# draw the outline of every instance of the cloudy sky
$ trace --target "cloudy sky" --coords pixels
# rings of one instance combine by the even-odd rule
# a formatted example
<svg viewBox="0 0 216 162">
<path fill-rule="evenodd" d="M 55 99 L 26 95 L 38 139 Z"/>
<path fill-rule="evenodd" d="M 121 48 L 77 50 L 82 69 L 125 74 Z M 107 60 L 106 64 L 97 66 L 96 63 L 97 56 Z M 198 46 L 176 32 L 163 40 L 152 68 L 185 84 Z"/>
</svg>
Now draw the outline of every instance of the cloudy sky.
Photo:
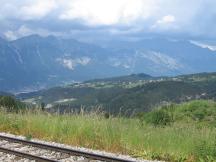
<svg viewBox="0 0 216 162">
<path fill-rule="evenodd" d="M 191 37 L 216 38 L 216 0 L 0 0 L 0 35 L 10 40 L 16 39 L 20 37 L 32 34 L 39 34 L 43 36 L 50 35 L 50 34 L 65 37 L 71 37 L 80 39 L 84 38 L 109 37 L 124 37 L 131 38 L 140 37 L 153 34 Z"/>
</svg>

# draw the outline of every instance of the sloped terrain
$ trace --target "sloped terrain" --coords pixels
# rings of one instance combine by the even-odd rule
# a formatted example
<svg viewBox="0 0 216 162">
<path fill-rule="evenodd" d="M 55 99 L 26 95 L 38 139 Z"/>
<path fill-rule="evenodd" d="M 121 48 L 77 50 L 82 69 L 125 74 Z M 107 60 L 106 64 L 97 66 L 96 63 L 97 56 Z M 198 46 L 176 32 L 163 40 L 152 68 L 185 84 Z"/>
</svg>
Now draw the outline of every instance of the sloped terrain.
<svg viewBox="0 0 216 162">
<path fill-rule="evenodd" d="M 58 87 L 31 93 L 19 94 L 18 97 L 28 102 L 32 102 L 35 104 L 45 103 L 47 108 L 60 111 L 70 111 L 79 110 L 81 107 L 87 110 L 97 107 L 110 113 L 119 114 L 117 113 L 130 114 L 146 111 L 149 111 L 153 108 L 159 105 L 165 105 L 168 103 L 179 103 L 196 99 L 216 99 L 216 73 L 199 73 L 201 74 L 196 74 L 172 77 L 159 77 L 161 78 L 148 77 L 144 74 L 140 74 L 106 79 L 100 80 L 95 80 L 82 83 L 77 83 L 62 87 Z"/>
<path fill-rule="evenodd" d="M 0 38 L 0 90 L 3 91 L 17 92 L 24 91 L 31 91 L 59 85 L 64 85 L 68 83 L 95 79 L 96 78 L 102 78 L 113 77 L 123 75 L 128 75 L 134 73 L 146 73 L 155 76 L 167 76 L 203 72 L 211 72 L 216 71 L 216 52 L 208 48 L 201 47 L 187 40 L 173 40 L 157 38 L 145 39 L 134 42 L 125 42 L 117 41 L 107 43 L 106 46 L 89 44 L 70 39 L 64 39 L 52 36 L 46 37 L 41 37 L 37 35 L 32 35 L 9 42 Z"/>
</svg>

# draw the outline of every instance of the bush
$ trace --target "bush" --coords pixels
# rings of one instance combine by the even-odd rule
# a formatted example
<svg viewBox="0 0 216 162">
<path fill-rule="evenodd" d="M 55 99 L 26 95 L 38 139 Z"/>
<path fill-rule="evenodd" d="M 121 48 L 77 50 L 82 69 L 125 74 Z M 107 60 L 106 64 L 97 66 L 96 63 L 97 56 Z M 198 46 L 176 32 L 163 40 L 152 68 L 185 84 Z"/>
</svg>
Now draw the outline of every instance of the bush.
<svg viewBox="0 0 216 162">
<path fill-rule="evenodd" d="M 194 112 L 194 115 L 193 116 L 196 120 L 201 121 L 206 117 L 204 116 L 206 116 L 204 112 L 198 111 L 199 112 Z"/>
<path fill-rule="evenodd" d="M 11 108 L 18 106 L 17 105 L 17 104 L 14 98 L 13 98 L 9 96 L 1 96 L 0 99 L 0 105 L 4 107 Z"/>
<path fill-rule="evenodd" d="M 105 120 L 106 119 L 109 119 L 110 118 L 110 114 L 106 112 L 104 115 Z"/>
<path fill-rule="evenodd" d="M 22 108 L 24 108 L 24 104 L 22 104 L 22 103 L 18 101 L 14 98 L 10 96 L 0 96 L 0 107 L 4 107 L 5 108 L 9 111 L 17 111 Z"/>
<path fill-rule="evenodd" d="M 160 126 L 170 125 L 171 123 L 172 121 L 173 123 L 173 119 L 172 115 L 170 115 L 168 111 L 161 109 L 160 110 L 156 110 L 148 114 L 147 115 L 144 120 L 148 123 L 153 124 L 154 126 L 158 126 L 162 125 Z"/>
</svg>

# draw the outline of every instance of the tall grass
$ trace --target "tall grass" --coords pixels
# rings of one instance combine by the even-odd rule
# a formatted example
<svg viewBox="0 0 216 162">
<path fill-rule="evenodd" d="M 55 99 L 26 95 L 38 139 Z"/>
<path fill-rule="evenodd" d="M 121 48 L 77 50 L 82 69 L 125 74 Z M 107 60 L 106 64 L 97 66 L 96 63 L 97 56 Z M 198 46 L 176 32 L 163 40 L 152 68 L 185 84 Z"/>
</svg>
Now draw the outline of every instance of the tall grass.
<svg viewBox="0 0 216 162">
<path fill-rule="evenodd" d="M 112 152 L 126 154 L 147 159 L 156 159 L 170 161 L 183 161 L 187 159 L 187 161 L 196 161 L 198 156 L 197 153 L 199 150 L 200 142 L 203 141 L 209 145 L 215 140 L 216 134 L 216 128 L 207 126 L 197 127 L 197 125 L 193 123 L 176 122 L 170 126 L 160 127 L 156 127 L 153 125 L 142 123 L 136 118 L 112 117 L 107 119 L 101 114 L 95 113 L 67 115 L 57 115 L 40 112 L 14 113 L 7 113 L 2 111 L 0 114 L 0 131 L 12 133 L 45 140 L 58 142 L 76 146 L 86 147 L 88 148 L 104 150 Z"/>
</svg>

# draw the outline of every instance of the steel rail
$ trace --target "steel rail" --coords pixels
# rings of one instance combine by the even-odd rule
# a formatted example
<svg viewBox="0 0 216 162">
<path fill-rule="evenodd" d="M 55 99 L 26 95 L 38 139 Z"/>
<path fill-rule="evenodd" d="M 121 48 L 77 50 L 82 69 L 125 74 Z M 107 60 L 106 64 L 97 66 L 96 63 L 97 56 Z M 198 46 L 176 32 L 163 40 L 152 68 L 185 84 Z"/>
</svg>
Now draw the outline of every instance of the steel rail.
<svg viewBox="0 0 216 162">
<path fill-rule="evenodd" d="M 98 160 L 110 162 L 136 162 L 131 160 L 125 159 L 104 155 L 93 153 L 88 152 L 79 150 L 66 148 L 57 146 L 49 145 L 51 144 L 46 144 L 38 142 L 21 139 L 12 137 L 4 136 L 5 135 L 0 135 L 0 139 L 2 140 L 11 141 L 9 142 L 19 143 L 36 147 L 44 149 L 52 150 L 58 152 L 64 153 L 76 156 L 81 156 L 90 159 L 94 160 Z"/>
<path fill-rule="evenodd" d="M 58 162 L 58 161 L 42 157 L 34 155 L 27 153 L 22 152 L 10 149 L 4 148 L 5 147 L 0 147 L 0 152 L 5 152 L 3 153 L 9 154 L 7 153 L 11 154 L 24 158 L 31 159 L 29 160 L 34 160 L 40 162 Z"/>
</svg>

